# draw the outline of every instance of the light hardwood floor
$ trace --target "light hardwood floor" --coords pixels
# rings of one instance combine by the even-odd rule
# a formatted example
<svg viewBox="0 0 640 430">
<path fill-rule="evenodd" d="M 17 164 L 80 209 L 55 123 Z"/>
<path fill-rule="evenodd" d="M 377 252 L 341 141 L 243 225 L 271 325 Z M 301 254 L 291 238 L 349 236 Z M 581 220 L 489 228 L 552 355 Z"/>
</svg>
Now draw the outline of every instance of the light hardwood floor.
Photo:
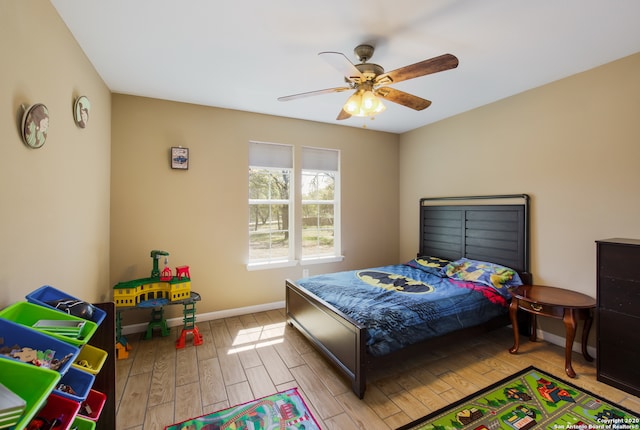
<svg viewBox="0 0 640 430">
<path fill-rule="evenodd" d="M 151 340 L 141 340 L 141 334 L 126 336 L 133 349 L 128 358 L 117 360 L 117 430 L 162 430 L 164 426 L 293 387 L 298 387 L 322 429 L 394 429 L 457 400 L 532 364 L 564 379 L 564 349 L 543 341 L 534 343 L 522 338 L 519 354 L 513 356 L 506 351 L 513 344 L 512 330 L 506 327 L 459 344 L 438 348 L 425 355 L 370 374 L 366 394 L 362 401 L 350 391 L 350 386 L 307 342 L 295 329 L 285 324 L 284 309 L 196 323 L 205 340 L 201 346 L 194 346 L 190 338 L 183 350 L 174 347 L 182 327 L 172 327 L 170 336 L 162 337 L 157 331 Z M 595 364 L 586 362 L 580 354 L 573 353 L 573 364 L 578 376 L 573 383 L 640 414 L 640 399 L 596 381 Z"/>
</svg>

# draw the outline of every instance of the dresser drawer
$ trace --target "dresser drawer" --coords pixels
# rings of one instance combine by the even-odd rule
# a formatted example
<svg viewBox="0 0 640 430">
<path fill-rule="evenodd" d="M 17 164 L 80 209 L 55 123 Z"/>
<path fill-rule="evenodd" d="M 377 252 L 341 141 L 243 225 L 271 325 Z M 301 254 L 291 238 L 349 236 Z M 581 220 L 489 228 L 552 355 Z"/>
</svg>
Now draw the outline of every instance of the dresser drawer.
<svg viewBox="0 0 640 430">
<path fill-rule="evenodd" d="M 615 353 L 619 355 L 625 355 L 629 352 L 637 358 L 640 353 L 640 317 L 632 316 L 605 309 L 598 309 L 598 338 L 599 346 L 615 347 Z M 600 356 L 600 349 L 597 354 Z"/>
<path fill-rule="evenodd" d="M 598 370 L 597 376 L 597 380 L 607 383 L 637 396 L 640 395 L 640 369 L 637 365 L 637 355 L 634 356 L 631 352 L 625 349 L 619 349 L 605 342 L 599 345 L 597 366 Z"/>
<path fill-rule="evenodd" d="M 638 308 L 640 301 L 640 280 L 635 281 L 623 279 L 604 277 L 600 277 L 598 287 L 598 307 L 613 310 L 631 315 L 637 315 L 639 310 Z"/>
<path fill-rule="evenodd" d="M 637 359 L 640 354 L 640 318 L 605 310 L 599 310 L 598 338 L 597 351 L 597 362 L 598 380 L 602 381 L 631 393 L 638 395 L 640 388 L 640 369 L 637 365 Z"/>
<path fill-rule="evenodd" d="M 636 280 L 640 279 L 640 246 L 634 246 L 625 244 L 605 243 L 598 243 L 598 273 L 600 277 L 612 277 L 622 279 Z"/>
</svg>

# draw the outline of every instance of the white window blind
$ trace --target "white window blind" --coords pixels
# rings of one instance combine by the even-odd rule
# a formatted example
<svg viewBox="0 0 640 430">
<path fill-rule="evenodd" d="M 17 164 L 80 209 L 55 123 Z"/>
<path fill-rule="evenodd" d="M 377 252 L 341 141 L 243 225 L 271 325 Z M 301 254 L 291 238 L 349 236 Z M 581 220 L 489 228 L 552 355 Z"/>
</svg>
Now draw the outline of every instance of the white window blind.
<svg viewBox="0 0 640 430">
<path fill-rule="evenodd" d="M 249 166 L 256 167 L 284 168 L 291 169 L 293 168 L 293 148 L 291 145 L 257 142 L 249 142 Z"/>
<path fill-rule="evenodd" d="M 328 171 L 335 172 L 339 171 L 339 150 L 326 149 L 307 147 L 302 147 L 302 158 L 301 162 L 303 170 Z"/>
</svg>

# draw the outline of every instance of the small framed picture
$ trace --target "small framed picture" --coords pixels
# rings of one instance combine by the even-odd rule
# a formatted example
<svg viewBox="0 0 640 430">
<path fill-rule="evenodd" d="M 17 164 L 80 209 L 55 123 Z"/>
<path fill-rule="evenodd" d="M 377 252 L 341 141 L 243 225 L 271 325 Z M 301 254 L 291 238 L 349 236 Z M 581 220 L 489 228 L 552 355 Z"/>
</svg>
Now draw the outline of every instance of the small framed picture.
<svg viewBox="0 0 640 430">
<path fill-rule="evenodd" d="M 189 165 L 189 149 L 182 147 L 171 147 L 171 169 L 180 169 L 184 170 L 188 169 Z"/>
</svg>

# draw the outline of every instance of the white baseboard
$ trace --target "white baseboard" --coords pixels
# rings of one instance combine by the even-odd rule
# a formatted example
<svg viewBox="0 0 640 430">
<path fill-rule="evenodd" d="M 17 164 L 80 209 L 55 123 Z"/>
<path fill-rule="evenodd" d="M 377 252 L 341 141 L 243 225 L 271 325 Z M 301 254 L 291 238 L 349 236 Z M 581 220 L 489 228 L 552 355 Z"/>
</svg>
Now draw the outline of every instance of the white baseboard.
<svg viewBox="0 0 640 430">
<path fill-rule="evenodd" d="M 254 313 L 267 311 L 284 308 L 285 306 L 285 301 L 246 307 L 212 312 L 201 314 L 196 314 L 196 321 L 206 321 Z M 147 330 L 148 323 L 141 323 L 128 325 L 122 327 L 122 334 L 125 335 L 135 333 L 141 333 Z M 183 317 L 177 317 L 168 319 L 166 324 L 170 327 L 184 325 Z"/>
</svg>

